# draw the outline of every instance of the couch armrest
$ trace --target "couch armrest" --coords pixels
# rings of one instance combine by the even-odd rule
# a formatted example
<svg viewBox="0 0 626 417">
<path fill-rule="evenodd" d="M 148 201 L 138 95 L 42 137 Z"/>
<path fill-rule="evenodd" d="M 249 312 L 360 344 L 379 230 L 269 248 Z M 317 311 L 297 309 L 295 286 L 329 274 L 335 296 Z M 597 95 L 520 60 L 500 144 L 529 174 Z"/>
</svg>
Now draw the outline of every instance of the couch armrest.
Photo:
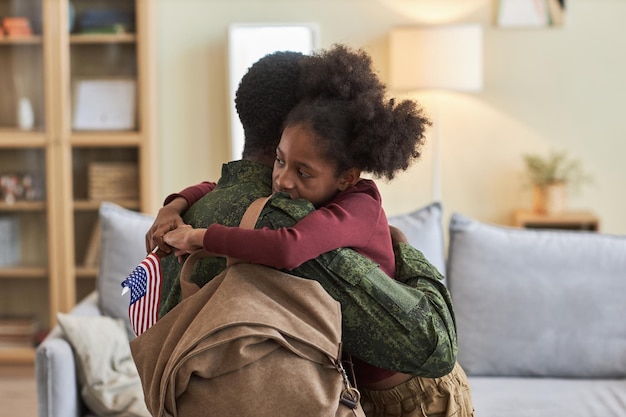
<svg viewBox="0 0 626 417">
<path fill-rule="evenodd" d="M 72 347 L 65 339 L 60 328 L 57 325 L 37 348 L 35 362 L 39 417 L 81 417 L 85 412 L 85 407 L 80 396 L 80 388 L 77 380 L 76 367 Z M 97 302 L 97 293 L 93 292 L 79 303 L 69 314 L 83 316 L 96 316 L 101 315 Z"/>
</svg>

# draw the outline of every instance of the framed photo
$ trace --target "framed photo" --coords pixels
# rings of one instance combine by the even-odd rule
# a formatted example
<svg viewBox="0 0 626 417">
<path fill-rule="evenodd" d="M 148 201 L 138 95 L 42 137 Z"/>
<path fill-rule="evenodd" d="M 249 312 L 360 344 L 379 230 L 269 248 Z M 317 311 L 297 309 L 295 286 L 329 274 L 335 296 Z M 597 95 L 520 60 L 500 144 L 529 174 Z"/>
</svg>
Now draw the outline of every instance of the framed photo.
<svg viewBox="0 0 626 417">
<path fill-rule="evenodd" d="M 244 142 L 244 133 L 236 111 L 234 100 L 236 91 L 243 76 L 247 71 L 249 67 L 265 55 L 278 51 L 291 51 L 309 54 L 319 46 L 319 26 L 314 23 L 281 23 L 277 24 L 265 23 L 258 24 L 254 23 L 234 23 L 229 26 L 229 106 L 231 110 L 231 155 L 234 160 L 240 159 Z"/>
<path fill-rule="evenodd" d="M 497 22 L 498 26 L 508 28 L 537 28 L 553 26 L 559 26 L 563 24 L 565 15 L 565 0 L 497 0 L 498 5 L 497 10 Z"/>
<path fill-rule="evenodd" d="M 134 79 L 125 79 L 85 79 L 76 81 L 74 86 L 73 130 L 134 130 L 136 126 L 136 83 Z"/>
</svg>

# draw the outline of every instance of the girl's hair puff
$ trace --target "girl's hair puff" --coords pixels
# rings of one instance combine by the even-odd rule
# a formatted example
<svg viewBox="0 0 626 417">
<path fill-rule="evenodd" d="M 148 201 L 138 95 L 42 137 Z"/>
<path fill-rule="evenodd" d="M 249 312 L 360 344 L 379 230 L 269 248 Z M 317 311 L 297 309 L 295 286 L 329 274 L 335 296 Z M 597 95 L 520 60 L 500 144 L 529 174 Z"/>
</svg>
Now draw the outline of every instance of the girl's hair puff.
<svg viewBox="0 0 626 417">
<path fill-rule="evenodd" d="M 420 157 L 426 130 L 431 123 L 416 102 L 409 100 L 397 101 L 385 98 L 386 88 L 372 68 L 372 61 L 368 54 L 361 50 L 352 50 L 342 45 L 336 45 L 331 49 L 302 59 L 302 93 L 305 99 L 292 110 L 286 120 L 286 126 L 300 124 L 312 131 L 320 142 L 321 149 L 328 159 L 335 162 L 337 174 L 353 167 L 391 181 L 397 172 L 405 170 Z"/>
</svg>

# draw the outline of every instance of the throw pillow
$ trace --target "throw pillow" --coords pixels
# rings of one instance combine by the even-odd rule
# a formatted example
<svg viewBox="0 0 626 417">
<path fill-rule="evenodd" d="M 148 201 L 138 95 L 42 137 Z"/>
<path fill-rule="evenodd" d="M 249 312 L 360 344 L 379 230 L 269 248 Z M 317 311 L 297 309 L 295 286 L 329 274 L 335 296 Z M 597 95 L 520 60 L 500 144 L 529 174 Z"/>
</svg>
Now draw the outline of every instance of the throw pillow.
<svg viewBox="0 0 626 417">
<path fill-rule="evenodd" d="M 428 261 L 440 271 L 445 276 L 445 263 L 444 242 L 442 222 L 442 207 L 440 203 L 436 202 L 407 214 L 393 216 L 388 219 L 390 225 L 397 227 L 403 231 L 411 245 L 422 252 Z"/>
<path fill-rule="evenodd" d="M 58 313 L 57 318 L 65 337 L 72 346 L 76 360 L 82 398 L 91 411 L 100 416 L 121 417 L 146 417 L 150 415 L 145 404 L 141 382 L 131 354 L 125 326 L 122 320 L 105 317 L 84 317 Z"/>
<path fill-rule="evenodd" d="M 624 299 L 626 292 L 626 237 L 584 232 L 521 229 L 485 224 L 458 214 L 451 217 L 447 278 L 455 309 L 459 346 L 458 361 L 470 375 L 575 377 L 586 378 L 622 378 L 626 376 L 626 328 L 621 320 L 626 314 Z"/>
<path fill-rule="evenodd" d="M 98 303 L 103 315 L 121 319 L 125 322 L 129 339 L 133 338 L 134 334 L 128 318 L 129 295 L 121 296 L 121 283 L 146 256 L 145 243 L 145 234 L 153 223 L 154 217 L 130 210 L 109 202 L 102 202 L 99 212 L 99 216 L 101 228 L 101 249 L 99 273 L 97 279 Z"/>
</svg>

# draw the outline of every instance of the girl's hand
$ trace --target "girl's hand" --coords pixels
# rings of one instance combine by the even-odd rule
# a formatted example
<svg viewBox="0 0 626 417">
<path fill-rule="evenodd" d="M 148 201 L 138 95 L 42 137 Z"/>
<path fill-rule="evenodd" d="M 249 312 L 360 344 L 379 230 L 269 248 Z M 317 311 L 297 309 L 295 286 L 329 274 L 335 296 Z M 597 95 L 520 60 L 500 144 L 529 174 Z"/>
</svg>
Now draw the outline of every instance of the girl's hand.
<svg viewBox="0 0 626 417">
<path fill-rule="evenodd" d="M 177 198 L 165 206 L 160 209 L 153 224 L 145 235 L 145 240 L 146 250 L 149 254 L 157 245 L 159 248 L 158 256 L 163 256 L 170 253 L 172 249 L 164 240 L 163 237 L 166 233 L 184 224 L 181 214 L 187 207 L 187 201 L 183 198 Z"/>
<path fill-rule="evenodd" d="M 174 248 L 174 253 L 181 262 L 185 255 L 189 254 L 203 248 L 203 240 L 206 229 L 195 229 L 189 225 L 184 224 L 179 226 L 175 229 L 166 233 L 163 237 L 164 242 L 171 247 Z"/>
</svg>

